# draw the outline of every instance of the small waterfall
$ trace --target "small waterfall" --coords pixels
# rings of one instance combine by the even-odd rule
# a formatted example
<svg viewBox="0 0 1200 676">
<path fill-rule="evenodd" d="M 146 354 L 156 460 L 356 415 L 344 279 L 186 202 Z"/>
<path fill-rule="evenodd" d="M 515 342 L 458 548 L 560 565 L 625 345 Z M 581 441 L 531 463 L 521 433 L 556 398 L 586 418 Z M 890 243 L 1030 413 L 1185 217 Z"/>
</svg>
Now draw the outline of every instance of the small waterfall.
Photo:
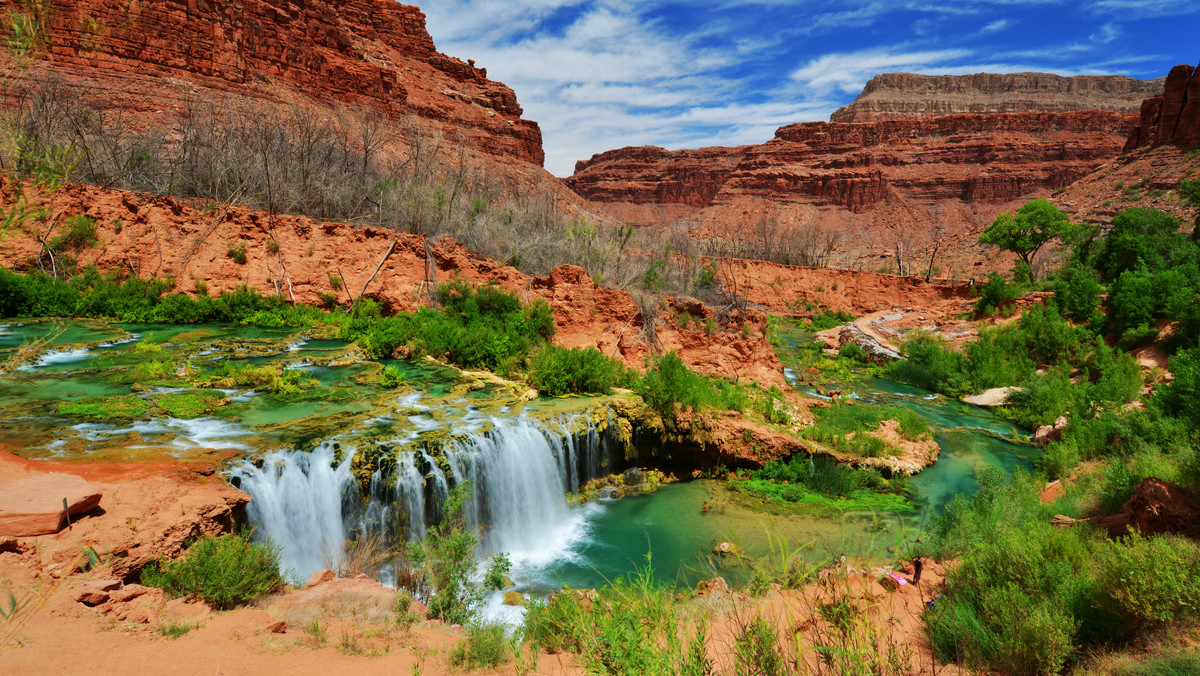
<svg viewBox="0 0 1200 676">
<path fill-rule="evenodd" d="M 343 514 L 347 502 L 356 502 L 352 491 L 351 454 L 347 453 L 340 463 L 335 462 L 335 443 L 324 442 L 311 452 L 274 451 L 266 455 L 260 468 L 246 462 L 231 470 L 231 481 L 254 498 L 247 509 L 248 519 L 256 526 L 258 536 L 268 538 L 281 547 L 281 566 L 285 572 L 306 579 L 311 573 L 339 560 L 346 535 Z"/>
<path fill-rule="evenodd" d="M 491 430 L 463 435 L 444 446 L 438 459 L 421 445 L 409 445 L 380 460 L 363 500 L 350 470 L 352 449 L 335 465 L 335 444 L 327 441 L 311 452 L 276 451 L 267 455 L 261 469 L 248 462 L 231 470 L 231 481 L 253 497 L 247 513 L 260 533 L 283 547 L 283 564 L 303 578 L 336 559 L 347 534 L 380 532 L 390 542 L 421 539 L 442 517 L 441 508 L 451 487 L 468 480 L 473 484 L 474 498 L 468 502 L 467 524 L 479 535 L 479 557 L 499 552 L 508 553 L 514 562 L 543 563 L 563 554 L 578 532 L 579 515 L 566 505 L 565 493 L 578 491 L 583 482 L 615 470 L 611 441 L 588 419 L 582 433 L 571 433 L 581 421 L 576 417 L 550 427 L 525 417 L 491 420 Z"/>
</svg>

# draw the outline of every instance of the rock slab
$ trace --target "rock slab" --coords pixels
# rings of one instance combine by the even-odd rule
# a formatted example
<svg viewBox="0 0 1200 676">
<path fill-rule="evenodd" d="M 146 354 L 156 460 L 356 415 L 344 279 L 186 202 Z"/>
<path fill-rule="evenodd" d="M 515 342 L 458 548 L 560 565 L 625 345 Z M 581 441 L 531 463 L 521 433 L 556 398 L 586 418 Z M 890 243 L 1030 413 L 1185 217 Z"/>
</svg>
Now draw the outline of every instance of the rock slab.
<svg viewBox="0 0 1200 676">
<path fill-rule="evenodd" d="M 24 537 L 56 533 L 66 526 L 63 501 L 67 502 L 67 511 L 72 517 L 89 511 L 100 505 L 102 490 L 82 478 L 74 475 L 53 473 L 29 475 L 13 481 L 0 484 L 0 536 Z"/>
</svg>

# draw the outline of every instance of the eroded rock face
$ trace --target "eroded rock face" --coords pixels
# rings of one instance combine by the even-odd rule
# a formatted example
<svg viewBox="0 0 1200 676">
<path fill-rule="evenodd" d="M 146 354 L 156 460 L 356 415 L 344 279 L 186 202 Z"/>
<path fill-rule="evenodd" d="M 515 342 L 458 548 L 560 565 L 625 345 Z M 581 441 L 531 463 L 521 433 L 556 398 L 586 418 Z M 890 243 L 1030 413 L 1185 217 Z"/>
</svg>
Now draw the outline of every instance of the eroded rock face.
<svg viewBox="0 0 1200 676">
<path fill-rule="evenodd" d="M 901 200 L 917 206 L 934 207 L 950 202 L 962 204 L 1004 203 L 1063 187 L 1117 156 L 1136 120 L 1133 115 L 1090 110 L 1064 113 L 962 114 L 927 120 L 896 120 L 865 124 L 811 122 L 781 126 L 772 140 L 760 145 L 667 152 L 659 148 L 627 148 L 600 154 L 579 164 L 567 184 L 580 195 L 593 201 L 644 204 L 683 204 L 707 208 L 744 199 L 842 208 L 856 213 L 871 210 L 885 202 Z"/>
<path fill-rule="evenodd" d="M 1141 106 L 1139 122 L 1132 131 L 1124 148 L 1125 153 L 1141 147 L 1158 145 L 1171 142 L 1186 146 L 1200 144 L 1200 68 L 1189 65 L 1176 65 L 1168 74 L 1162 94 L 1146 99 Z"/>
<path fill-rule="evenodd" d="M 52 0 L 40 3 L 50 42 L 42 60 L 29 69 L 6 68 L 12 78 L 3 85 L 10 95 L 49 73 L 69 84 L 78 84 L 106 106 L 142 114 L 145 123 L 162 124 L 161 113 L 182 111 L 189 101 L 233 99 L 274 103 L 311 102 L 335 113 L 338 106 L 381 113 L 394 122 L 409 120 L 425 130 L 460 140 L 486 155 L 526 161 L 540 167 L 544 158 L 538 124 L 521 118 L 522 110 L 511 88 L 486 78 L 486 70 L 437 52 L 425 25 L 425 16 L 417 7 L 386 0 L 307 1 L 259 0 L 247 3 L 228 3 L 211 0 L 167 0 L 152 3 L 111 0 Z M 0 0 L 0 11 L 21 10 L 22 2 Z"/>
<path fill-rule="evenodd" d="M 831 122 L 862 123 L 896 120 L 926 119 L 964 113 L 982 114 L 1032 112 L 1064 112 L 1082 110 L 1106 110 L 1126 114 L 1137 114 L 1144 98 L 1162 93 L 1164 78 L 1142 80 L 1121 76 L 1083 76 L 1067 77 L 1046 73 L 947 75 L 932 76 L 907 73 L 887 73 L 873 77 L 853 102 L 835 111 L 830 117 Z"/>
</svg>

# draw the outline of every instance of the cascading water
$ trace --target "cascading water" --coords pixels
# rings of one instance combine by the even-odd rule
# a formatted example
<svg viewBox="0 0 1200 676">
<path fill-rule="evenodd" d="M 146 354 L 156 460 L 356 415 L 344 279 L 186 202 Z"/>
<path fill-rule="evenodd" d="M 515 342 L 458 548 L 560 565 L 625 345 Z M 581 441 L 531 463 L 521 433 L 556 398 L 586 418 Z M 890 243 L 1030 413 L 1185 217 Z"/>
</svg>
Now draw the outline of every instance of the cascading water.
<svg viewBox="0 0 1200 676">
<path fill-rule="evenodd" d="M 350 468 L 354 450 L 347 449 L 339 464 L 334 442 L 327 441 L 311 452 L 277 451 L 268 454 L 259 468 L 247 462 L 231 470 L 231 481 L 253 497 L 247 514 L 259 533 L 282 547 L 282 564 L 302 578 L 338 559 L 347 533 L 379 533 L 387 540 L 420 539 L 441 516 L 441 507 L 451 487 L 470 480 L 475 498 L 468 503 L 467 524 L 480 537 L 479 556 L 505 551 L 515 563 L 542 563 L 562 554 L 570 544 L 581 516 L 571 511 L 563 497 L 602 472 L 614 471 L 610 440 L 588 419 L 585 429 L 576 435 L 569 431 L 577 420 L 568 420 L 557 426 L 547 426 L 524 416 L 513 419 L 492 418 L 490 431 L 463 435 L 443 448 L 441 462 L 421 447 L 405 447 L 384 458 L 372 476 L 365 501 L 361 496 Z"/>
<path fill-rule="evenodd" d="M 347 502 L 356 502 L 352 492 L 351 456 L 347 453 L 340 463 L 335 461 L 336 451 L 334 442 L 324 442 L 311 452 L 274 451 L 266 455 L 260 468 L 247 462 L 231 470 L 231 481 L 254 498 L 246 510 L 249 520 L 255 525 L 257 535 L 268 538 L 281 547 L 281 566 L 285 572 L 303 578 L 339 559 L 346 532 L 342 516 Z"/>
</svg>

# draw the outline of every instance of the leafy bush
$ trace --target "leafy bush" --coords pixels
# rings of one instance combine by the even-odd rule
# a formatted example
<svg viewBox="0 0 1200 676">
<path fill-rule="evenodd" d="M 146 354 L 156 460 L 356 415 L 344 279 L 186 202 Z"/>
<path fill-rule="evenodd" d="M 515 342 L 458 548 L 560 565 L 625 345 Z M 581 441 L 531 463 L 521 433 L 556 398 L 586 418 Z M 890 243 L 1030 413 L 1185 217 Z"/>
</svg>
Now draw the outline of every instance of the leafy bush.
<svg viewBox="0 0 1200 676">
<path fill-rule="evenodd" d="M 1073 320 L 1084 322 L 1096 320 L 1099 310 L 1099 300 L 1101 289 L 1096 272 L 1090 268 L 1080 265 L 1072 265 L 1061 271 L 1054 285 L 1054 299 L 1063 315 Z"/>
<path fill-rule="evenodd" d="M 612 387 L 628 385 L 632 378 L 623 363 L 606 356 L 594 347 L 569 349 L 546 343 L 534 355 L 529 370 L 530 382 L 540 393 L 550 396 L 559 396 L 569 394 L 608 394 Z"/>
<path fill-rule="evenodd" d="M 1138 626 L 1161 624 L 1181 620 L 1192 620 L 1200 618 L 1200 586 L 1196 585 L 1200 577 L 1200 545 L 1178 537 L 1158 536 L 1147 538 L 1132 532 L 1119 541 L 1101 551 L 1099 559 L 1099 581 L 1105 601 Z"/>
<path fill-rule="evenodd" d="M 245 533 L 237 532 L 217 537 L 204 537 L 193 543 L 179 560 L 171 561 L 161 558 L 141 572 L 142 584 L 161 588 L 172 597 L 191 596 L 207 601 L 219 609 L 231 609 L 274 591 L 283 585 L 279 570 L 279 549 L 271 543 L 253 544 Z"/>
<path fill-rule="evenodd" d="M 1159 333 L 1157 326 L 1145 324 L 1127 329 L 1122 333 L 1118 343 L 1121 348 L 1125 350 L 1133 350 L 1151 344 L 1157 340 Z"/>
<path fill-rule="evenodd" d="M 653 570 L 648 568 L 627 578 L 619 578 L 596 592 L 565 589 L 545 601 L 533 601 L 526 612 L 524 636 L 550 652 L 574 651 L 589 673 L 637 676 L 644 674 L 680 674 L 684 676 L 702 676 L 713 673 L 713 666 L 707 655 L 705 641 L 706 631 L 702 622 L 691 641 L 685 643 L 681 635 L 680 614 L 673 588 L 654 581 Z"/>
<path fill-rule="evenodd" d="M 970 392 L 971 386 L 968 370 L 968 363 L 964 355 L 945 347 L 940 339 L 931 333 L 919 330 L 912 332 L 911 337 L 900 346 L 905 359 L 892 362 L 888 367 L 887 372 L 890 377 L 898 381 L 912 384 L 952 396 L 961 396 Z"/>
<path fill-rule="evenodd" d="M 76 215 L 68 218 L 66 224 L 67 228 L 65 232 L 51 239 L 47 244 L 49 248 L 57 250 L 79 250 L 93 246 L 98 242 L 96 220 L 83 215 Z"/>
<path fill-rule="evenodd" d="M 406 378 L 403 372 L 399 367 L 393 364 L 387 366 L 380 372 L 379 381 L 381 386 L 386 388 L 393 389 L 405 384 Z"/>
<path fill-rule="evenodd" d="M 839 356 L 856 362 L 863 363 L 867 363 L 867 354 L 857 342 L 850 341 L 839 348 Z"/>
<path fill-rule="evenodd" d="M 504 626 L 499 624 L 485 624 L 468 626 L 466 638 L 455 646 L 450 653 L 450 661 L 453 666 L 475 669 L 499 666 L 507 662 L 510 656 Z"/>
<path fill-rule="evenodd" d="M 244 242 L 235 242 L 231 240 L 227 244 L 227 256 L 239 265 L 244 265 L 247 261 L 247 244 Z"/>
<path fill-rule="evenodd" d="M 1017 285 L 1008 283 L 1001 275 L 995 272 L 990 272 L 986 282 L 981 286 L 979 291 L 980 295 L 975 304 L 975 314 L 979 317 L 986 316 L 1011 307 L 1013 302 L 1021 296 L 1021 290 Z"/>
<path fill-rule="evenodd" d="M 700 410 L 704 405 L 723 410 L 744 410 L 749 397 L 743 388 L 695 373 L 685 366 L 673 350 L 658 359 L 648 358 L 648 369 L 636 388 L 647 404 L 670 424 L 677 408 Z"/>
</svg>

